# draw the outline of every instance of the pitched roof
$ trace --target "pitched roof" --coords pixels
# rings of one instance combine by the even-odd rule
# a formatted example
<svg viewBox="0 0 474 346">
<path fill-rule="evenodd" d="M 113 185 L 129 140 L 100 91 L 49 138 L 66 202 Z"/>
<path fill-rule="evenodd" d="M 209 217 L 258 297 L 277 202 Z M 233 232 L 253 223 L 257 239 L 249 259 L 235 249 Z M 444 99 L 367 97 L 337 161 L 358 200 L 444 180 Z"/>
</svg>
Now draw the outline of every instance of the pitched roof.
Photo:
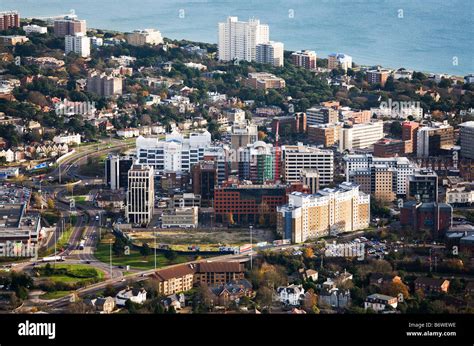
<svg viewBox="0 0 474 346">
<path fill-rule="evenodd" d="M 423 277 L 419 277 L 415 280 L 415 284 L 420 284 L 430 286 L 440 286 L 447 280 L 443 279 L 439 278 L 440 279 L 435 278 Z"/>
<path fill-rule="evenodd" d="M 166 269 L 165 269 L 160 270 L 156 272 L 151 276 L 161 281 L 166 281 L 173 278 L 187 276 L 185 275 L 194 274 L 195 272 L 196 266 L 185 264 L 183 265 L 182 265 Z"/>
<path fill-rule="evenodd" d="M 199 273 L 214 272 L 242 272 L 244 269 L 242 264 L 238 262 L 201 262 L 203 263 L 198 263 L 197 268 Z"/>
</svg>

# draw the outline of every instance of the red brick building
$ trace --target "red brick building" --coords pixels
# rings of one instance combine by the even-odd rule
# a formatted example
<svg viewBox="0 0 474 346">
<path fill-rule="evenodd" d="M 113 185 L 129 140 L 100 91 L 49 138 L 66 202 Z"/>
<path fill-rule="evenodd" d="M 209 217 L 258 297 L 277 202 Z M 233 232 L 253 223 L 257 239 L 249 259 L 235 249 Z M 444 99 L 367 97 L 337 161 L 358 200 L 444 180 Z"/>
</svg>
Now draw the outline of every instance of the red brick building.
<svg viewBox="0 0 474 346">
<path fill-rule="evenodd" d="M 452 208 L 449 204 L 441 203 L 418 203 L 415 201 L 409 201 L 404 203 L 404 205 L 401 209 L 400 216 L 400 225 L 409 227 L 415 231 L 426 229 L 433 231 L 436 236 L 440 232 L 445 232 L 452 224 Z"/>
<path fill-rule="evenodd" d="M 287 203 L 287 194 L 290 189 L 285 185 L 239 185 L 228 182 L 216 188 L 214 194 L 214 204 L 216 220 L 228 224 L 237 224 L 246 225 L 251 224 L 264 223 L 272 225 L 276 223 L 276 208 Z"/>
<path fill-rule="evenodd" d="M 406 142 L 401 140 L 387 139 L 382 139 L 375 143 L 374 144 L 374 156 L 386 158 L 405 155 Z"/>
<path fill-rule="evenodd" d="M 0 31 L 7 30 L 11 28 L 19 28 L 20 26 L 20 16 L 18 12 L 16 11 L 9 11 L 5 12 L 0 12 Z"/>
</svg>

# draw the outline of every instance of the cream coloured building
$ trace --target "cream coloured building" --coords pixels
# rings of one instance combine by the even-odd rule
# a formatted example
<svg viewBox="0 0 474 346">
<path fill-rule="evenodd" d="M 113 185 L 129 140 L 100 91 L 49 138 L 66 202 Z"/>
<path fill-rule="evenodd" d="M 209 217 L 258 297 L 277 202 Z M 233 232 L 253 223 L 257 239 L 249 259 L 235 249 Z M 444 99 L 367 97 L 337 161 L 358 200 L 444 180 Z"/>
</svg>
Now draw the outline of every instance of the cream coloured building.
<svg viewBox="0 0 474 346">
<path fill-rule="evenodd" d="M 327 188 L 320 190 L 315 194 L 306 194 L 298 192 L 294 192 L 289 195 L 289 200 L 288 204 L 277 208 L 277 231 L 282 235 L 284 239 L 291 239 L 292 243 L 300 243 L 309 239 L 313 239 L 330 235 L 332 233 L 350 232 L 360 230 L 368 227 L 370 220 L 370 196 L 359 190 L 359 186 L 355 184 L 345 182 L 341 184 L 336 188 Z"/>
<path fill-rule="evenodd" d="M 160 31 L 153 29 L 145 29 L 143 30 L 137 30 L 131 33 L 126 34 L 126 39 L 128 44 L 135 46 L 143 46 L 147 44 L 152 45 L 158 45 L 163 43 L 163 38 Z"/>
<path fill-rule="evenodd" d="M 379 140 L 384 138 L 383 127 L 383 121 L 378 121 L 362 124 L 357 124 L 350 126 L 341 127 L 339 135 L 339 149 L 341 152 L 345 150 L 360 149 L 367 148 L 371 146 Z"/>
</svg>

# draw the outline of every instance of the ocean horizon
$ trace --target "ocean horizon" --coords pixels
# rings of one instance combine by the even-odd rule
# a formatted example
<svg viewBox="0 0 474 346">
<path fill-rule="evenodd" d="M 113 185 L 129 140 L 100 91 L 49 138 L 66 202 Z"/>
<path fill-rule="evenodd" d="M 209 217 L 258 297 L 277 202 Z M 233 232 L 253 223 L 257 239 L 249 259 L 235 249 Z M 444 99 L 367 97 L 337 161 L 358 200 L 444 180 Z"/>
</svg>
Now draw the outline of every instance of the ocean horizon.
<svg viewBox="0 0 474 346">
<path fill-rule="evenodd" d="M 217 25 L 229 16 L 238 16 L 241 21 L 256 18 L 270 26 L 270 40 L 283 42 L 287 51 L 306 49 L 315 50 L 319 58 L 327 58 L 328 54 L 335 52 L 345 53 L 352 56 L 354 62 L 360 65 L 379 65 L 392 68 L 404 68 L 433 73 L 444 73 L 461 76 L 474 72 L 473 46 L 474 28 L 472 18 L 474 11 L 474 1 L 453 0 L 448 2 L 441 0 L 255 0 L 240 1 L 220 0 L 178 0 L 172 1 L 147 0 L 2 0 L 0 10 L 19 10 L 22 17 L 40 17 L 67 14 L 73 9 L 80 19 L 85 19 L 89 28 L 123 31 L 131 31 L 136 29 L 153 28 L 160 30 L 164 37 L 217 44 Z"/>
</svg>

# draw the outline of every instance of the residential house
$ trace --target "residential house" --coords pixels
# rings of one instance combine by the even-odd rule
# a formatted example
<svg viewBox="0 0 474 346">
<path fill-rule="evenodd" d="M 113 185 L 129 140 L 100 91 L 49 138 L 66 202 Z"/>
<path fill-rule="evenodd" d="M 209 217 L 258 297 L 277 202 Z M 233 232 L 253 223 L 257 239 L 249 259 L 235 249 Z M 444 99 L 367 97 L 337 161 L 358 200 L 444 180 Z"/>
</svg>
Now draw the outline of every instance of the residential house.
<svg viewBox="0 0 474 346">
<path fill-rule="evenodd" d="M 306 280 L 310 279 L 314 282 L 316 282 L 318 279 L 318 271 L 311 269 L 303 270 L 305 269 L 300 269 L 300 271 L 302 275 L 304 280 Z"/>
<path fill-rule="evenodd" d="M 441 293 L 442 292 L 447 293 L 449 288 L 450 282 L 451 281 L 439 278 L 419 277 L 415 280 L 414 284 L 415 290 L 420 289 L 421 289 L 426 292 L 437 292 Z"/>
<path fill-rule="evenodd" d="M 167 311 L 170 307 L 173 307 L 175 311 L 181 310 L 185 305 L 185 297 L 184 293 L 179 293 L 181 294 L 174 294 L 167 296 L 167 298 L 161 300 L 161 302 L 164 306 Z"/>
<path fill-rule="evenodd" d="M 127 287 L 127 288 L 122 290 L 116 295 L 115 300 L 117 306 L 125 306 L 126 302 L 129 300 L 133 302 L 138 304 L 142 304 L 146 301 L 146 297 L 147 293 L 145 289 L 131 289 Z"/>
<path fill-rule="evenodd" d="M 396 309 L 398 304 L 398 301 L 396 297 L 393 297 L 381 294 L 372 294 L 366 298 L 366 300 L 364 304 L 364 308 L 366 309 L 370 308 L 377 312 L 386 310 L 390 307 Z"/>
<path fill-rule="evenodd" d="M 293 284 L 288 286 L 281 286 L 277 288 L 278 300 L 282 303 L 286 305 L 299 306 L 305 297 L 304 293 L 304 289 L 302 285 L 297 285 Z"/>
<path fill-rule="evenodd" d="M 400 277 L 396 275 L 391 274 L 375 273 L 371 273 L 369 279 L 369 284 L 379 286 L 386 283 L 395 282 L 400 283 L 402 282 Z"/>
<path fill-rule="evenodd" d="M 115 302 L 114 298 L 109 296 L 109 297 L 102 298 L 102 297 L 96 299 L 95 301 L 95 305 L 96 309 L 102 313 L 112 313 L 115 308 Z"/>
<path fill-rule="evenodd" d="M 232 302 L 236 302 L 238 303 L 241 298 L 245 296 L 248 297 L 252 297 L 253 294 L 252 285 L 247 279 L 232 281 L 226 284 L 218 286 L 210 287 L 208 288 L 212 294 L 212 298 L 214 305 L 225 306 Z"/>
<path fill-rule="evenodd" d="M 320 306 L 322 305 L 329 306 L 333 308 L 344 308 L 349 306 L 351 298 L 349 290 L 340 290 L 334 287 L 330 289 L 322 289 L 319 295 L 318 302 Z"/>
</svg>

